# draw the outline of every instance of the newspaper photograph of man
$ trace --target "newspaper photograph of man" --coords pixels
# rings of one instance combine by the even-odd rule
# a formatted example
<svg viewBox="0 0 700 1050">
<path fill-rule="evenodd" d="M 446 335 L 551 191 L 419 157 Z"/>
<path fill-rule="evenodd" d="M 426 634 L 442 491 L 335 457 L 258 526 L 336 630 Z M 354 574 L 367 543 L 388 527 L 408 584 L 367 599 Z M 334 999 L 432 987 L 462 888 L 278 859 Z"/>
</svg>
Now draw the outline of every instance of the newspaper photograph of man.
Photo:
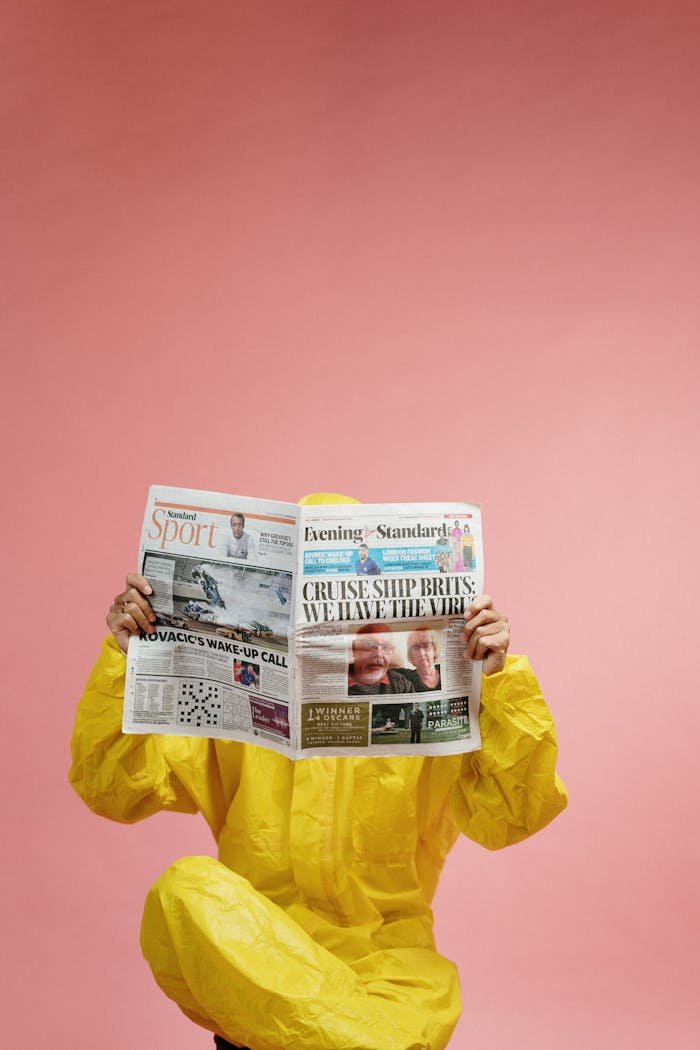
<svg viewBox="0 0 700 1050">
<path fill-rule="evenodd" d="M 230 519 L 231 537 L 227 539 L 225 551 L 226 557 L 237 559 L 253 559 L 256 552 L 255 540 L 245 529 L 245 516 L 239 512 L 234 512 Z"/>
<path fill-rule="evenodd" d="M 355 563 L 355 574 L 368 576 L 379 575 L 383 572 L 377 563 L 369 555 L 368 545 L 364 542 L 359 544 L 358 551 L 358 557 Z"/>
<path fill-rule="evenodd" d="M 249 688 L 259 688 L 260 676 L 260 665 L 249 661 L 234 660 L 233 671 L 233 677 L 236 684 Z"/>
<path fill-rule="evenodd" d="M 258 639 L 276 648 L 287 650 L 291 601 L 291 573 L 226 562 L 209 561 L 205 564 L 185 556 L 148 552 L 144 558 L 143 573 L 153 588 L 153 608 L 159 624 L 206 633 L 213 633 L 244 642 Z"/>
<path fill-rule="evenodd" d="M 417 702 L 414 704 L 409 714 L 410 740 L 411 744 L 421 742 L 421 729 L 425 717 L 425 713 Z"/>
<path fill-rule="evenodd" d="M 369 624 L 360 628 L 353 638 L 351 645 L 351 660 L 348 667 L 348 696 L 384 694 L 411 693 L 416 692 L 413 683 L 400 671 L 392 667 L 396 648 L 391 628 L 382 624 Z"/>
<path fill-rule="evenodd" d="M 444 743 L 448 741 L 469 739 L 471 735 L 468 696 L 446 700 L 418 701 L 410 699 L 388 703 L 381 701 L 372 704 L 370 743 L 384 747 L 395 744 L 399 747 L 417 744 Z"/>
</svg>

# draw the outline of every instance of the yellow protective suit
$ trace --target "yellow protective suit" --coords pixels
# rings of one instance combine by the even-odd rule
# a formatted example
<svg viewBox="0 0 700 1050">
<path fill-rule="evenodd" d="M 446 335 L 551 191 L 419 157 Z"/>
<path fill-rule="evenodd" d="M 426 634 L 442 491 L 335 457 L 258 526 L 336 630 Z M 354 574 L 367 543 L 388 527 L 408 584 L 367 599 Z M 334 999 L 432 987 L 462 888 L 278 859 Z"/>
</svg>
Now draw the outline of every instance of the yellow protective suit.
<svg viewBox="0 0 700 1050">
<path fill-rule="evenodd" d="M 461 1011 L 456 968 L 435 951 L 430 904 L 445 857 L 460 832 L 492 850 L 517 842 L 545 826 L 566 804 L 565 790 L 555 772 L 556 744 L 553 722 L 525 657 L 509 657 L 504 671 L 483 680 L 480 722 L 484 746 L 479 752 L 450 757 L 312 758 L 295 762 L 257 746 L 215 739 L 121 734 L 125 658 L 112 639 L 107 640 L 90 677 L 77 713 L 70 780 L 92 810 L 117 821 L 134 822 L 162 809 L 203 814 L 217 840 L 219 858 L 187 857 L 169 867 L 148 893 L 142 924 L 142 949 L 160 986 L 192 1020 L 232 1041 L 259 1050 L 432 1050 L 445 1047 Z"/>
</svg>

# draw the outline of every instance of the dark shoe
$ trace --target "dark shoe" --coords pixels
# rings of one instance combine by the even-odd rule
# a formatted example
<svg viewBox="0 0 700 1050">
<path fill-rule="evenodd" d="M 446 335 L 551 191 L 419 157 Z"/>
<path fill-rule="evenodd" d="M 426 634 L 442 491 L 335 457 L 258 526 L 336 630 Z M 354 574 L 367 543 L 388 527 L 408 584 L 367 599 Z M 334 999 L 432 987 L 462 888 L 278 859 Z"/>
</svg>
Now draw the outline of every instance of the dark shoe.
<svg viewBox="0 0 700 1050">
<path fill-rule="evenodd" d="M 250 1050 L 250 1048 L 244 1047 L 239 1047 L 235 1044 L 229 1042 L 219 1035 L 215 1035 L 214 1040 L 217 1050 Z"/>
</svg>

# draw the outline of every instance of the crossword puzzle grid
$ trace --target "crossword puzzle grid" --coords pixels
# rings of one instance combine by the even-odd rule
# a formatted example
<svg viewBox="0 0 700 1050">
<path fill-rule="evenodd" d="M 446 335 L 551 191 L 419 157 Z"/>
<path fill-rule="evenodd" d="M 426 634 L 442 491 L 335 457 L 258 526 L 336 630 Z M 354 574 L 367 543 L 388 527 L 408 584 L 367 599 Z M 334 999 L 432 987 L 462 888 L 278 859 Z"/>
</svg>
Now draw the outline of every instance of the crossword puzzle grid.
<svg viewBox="0 0 700 1050">
<path fill-rule="evenodd" d="M 189 725 L 199 727 L 220 726 L 222 707 L 220 686 L 214 682 L 191 681 L 180 681 L 177 705 L 177 725 Z"/>
</svg>

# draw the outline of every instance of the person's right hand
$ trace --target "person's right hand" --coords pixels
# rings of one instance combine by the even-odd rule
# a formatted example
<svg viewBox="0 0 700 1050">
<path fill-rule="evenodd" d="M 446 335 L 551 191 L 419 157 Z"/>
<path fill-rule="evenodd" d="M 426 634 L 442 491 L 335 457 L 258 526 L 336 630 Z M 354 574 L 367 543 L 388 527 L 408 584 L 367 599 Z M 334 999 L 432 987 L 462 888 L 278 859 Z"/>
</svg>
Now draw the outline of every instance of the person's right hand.
<svg viewBox="0 0 700 1050">
<path fill-rule="evenodd" d="M 107 624 L 121 650 L 126 653 L 130 636 L 142 631 L 148 635 L 152 632 L 156 617 L 148 600 L 145 596 L 153 593 L 150 585 L 144 577 L 135 573 L 131 573 L 126 576 L 126 590 L 115 597 L 106 618 Z"/>
</svg>

